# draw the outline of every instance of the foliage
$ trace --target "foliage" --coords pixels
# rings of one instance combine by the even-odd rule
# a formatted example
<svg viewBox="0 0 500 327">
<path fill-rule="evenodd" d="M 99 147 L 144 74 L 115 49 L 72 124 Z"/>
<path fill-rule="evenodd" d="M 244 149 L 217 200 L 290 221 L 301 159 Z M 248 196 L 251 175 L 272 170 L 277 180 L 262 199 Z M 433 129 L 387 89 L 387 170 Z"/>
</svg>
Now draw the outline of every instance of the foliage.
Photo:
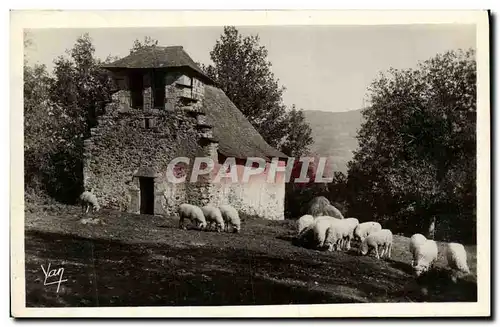
<svg viewBox="0 0 500 327">
<path fill-rule="evenodd" d="M 98 67 L 103 63 L 94 57 L 94 49 L 90 37 L 86 34 L 78 38 L 73 48 L 68 52 L 68 56 L 60 56 L 55 61 L 53 76 L 49 76 L 45 66 L 24 66 L 25 138 L 26 187 L 35 191 L 45 191 L 50 195 L 64 202 L 73 202 L 81 191 L 83 179 L 82 172 L 83 148 L 83 140 L 90 135 L 90 129 L 97 124 L 97 117 L 103 112 L 105 105 L 110 99 L 111 84 L 108 75 Z"/>
<path fill-rule="evenodd" d="M 139 40 L 138 39 L 134 40 L 133 46 L 130 50 L 130 53 L 132 53 L 145 47 L 156 46 L 158 45 L 158 40 L 152 38 L 148 36 L 145 36 L 143 41 L 142 42 Z"/>
<path fill-rule="evenodd" d="M 471 231 L 475 228 L 476 130 L 476 66 L 473 50 L 467 51 L 450 51 L 420 63 L 417 69 L 396 70 L 391 68 L 386 74 L 381 74 L 372 84 L 369 90 L 370 106 L 363 111 L 364 121 L 358 136 L 360 146 L 349 166 L 349 188 L 351 208 L 358 215 L 370 216 L 385 221 L 396 229 L 405 229 L 409 232 L 424 232 L 432 216 L 437 216 L 441 224 L 455 230 L 453 235 L 441 235 L 447 237 L 473 238 Z M 459 230 L 466 231 L 467 235 L 457 235 Z"/>
<path fill-rule="evenodd" d="M 291 110 L 285 114 L 285 119 L 284 130 L 285 135 L 282 139 L 280 144 L 282 152 L 290 156 L 298 158 L 302 155 L 304 155 L 308 148 L 313 142 L 311 127 L 306 123 L 304 112 L 298 109 L 293 105 Z"/>
<path fill-rule="evenodd" d="M 289 112 L 283 103 L 282 96 L 285 88 L 279 85 L 279 81 L 271 71 L 271 64 L 267 59 L 268 52 L 264 46 L 259 45 L 259 35 L 243 37 L 235 27 L 228 25 L 210 53 L 214 65 L 202 66 L 207 75 L 213 79 L 232 101 L 242 112 L 257 130 L 270 145 L 281 150 L 288 155 L 299 155 L 306 152 L 308 146 L 312 143 L 311 130 L 305 121 L 303 112 L 293 107 Z"/>
</svg>

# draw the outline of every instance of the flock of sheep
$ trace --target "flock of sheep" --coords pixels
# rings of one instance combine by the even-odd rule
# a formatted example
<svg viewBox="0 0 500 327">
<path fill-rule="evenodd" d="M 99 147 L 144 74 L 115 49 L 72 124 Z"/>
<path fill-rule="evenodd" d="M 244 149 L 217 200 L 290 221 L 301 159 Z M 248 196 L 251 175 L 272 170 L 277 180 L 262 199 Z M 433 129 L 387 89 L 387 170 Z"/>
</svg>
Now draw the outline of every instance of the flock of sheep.
<svg viewBox="0 0 500 327">
<path fill-rule="evenodd" d="M 188 220 L 195 224 L 200 230 L 213 229 L 218 232 L 225 231 L 231 231 L 235 233 L 239 232 L 241 228 L 241 224 L 238 212 L 235 208 L 229 205 L 222 205 L 218 207 L 207 205 L 201 208 L 197 206 L 189 204 L 183 204 L 178 207 L 179 221 L 179 228 L 186 229 L 185 220 Z M 80 196 L 80 200 L 83 212 L 88 213 L 91 208 L 93 212 L 99 211 L 100 207 L 97 198 L 93 193 L 93 189 L 89 191 L 84 191 Z"/>
<path fill-rule="evenodd" d="M 185 221 L 186 219 L 197 225 L 198 228 L 202 230 L 207 229 L 214 229 L 218 232 L 225 231 L 231 231 L 235 233 L 239 232 L 241 228 L 241 224 L 238 212 L 235 208 L 229 205 L 222 205 L 218 208 L 211 205 L 207 205 L 201 208 L 197 206 L 189 204 L 183 204 L 179 206 L 178 212 L 180 220 L 179 221 L 179 228 L 185 229 Z"/>
<path fill-rule="evenodd" d="M 388 229 L 383 229 L 380 223 L 371 221 L 361 223 L 355 218 L 344 218 L 338 209 L 334 208 L 325 197 L 317 197 L 311 202 L 309 213 L 298 219 L 297 224 L 297 239 L 299 244 L 311 246 L 317 249 L 330 251 L 351 250 L 351 241 L 356 240 L 360 242 L 358 252 L 363 256 L 373 251 L 377 259 L 385 257 L 390 259 L 394 234 Z M 421 234 L 415 234 L 410 239 L 409 248 L 412 258 L 411 265 L 416 276 L 420 276 L 430 270 L 438 259 L 438 247 L 435 241 L 427 238 Z M 458 243 L 446 243 L 445 254 L 449 266 L 453 271 L 469 274 L 470 272 L 467 262 L 467 254 L 463 245 Z M 457 280 L 454 274 L 451 279 Z"/>
<path fill-rule="evenodd" d="M 360 242 L 358 252 L 364 256 L 373 251 L 377 259 L 391 257 L 393 234 L 389 229 L 383 229 L 380 223 L 371 221 L 361 223 L 355 218 L 347 218 L 324 197 L 317 197 L 311 201 L 309 208 L 309 214 L 303 216 L 297 220 L 297 239 L 301 245 L 308 245 L 321 250 L 338 251 L 351 249 L 351 242 L 355 240 Z M 225 231 L 240 232 L 241 224 L 238 211 L 230 205 L 222 205 L 218 207 L 209 205 L 201 207 L 186 203 L 179 206 L 178 210 L 179 218 L 179 228 L 186 229 L 185 220 L 189 220 L 202 230 L 214 229 L 218 232 Z M 409 251 L 412 257 L 411 265 L 415 275 L 419 276 L 429 271 L 437 260 L 438 254 L 438 248 L 437 243 L 421 234 L 415 234 L 410 238 Z M 458 243 L 447 243 L 445 250 L 445 255 L 449 267 L 454 271 L 469 274 L 470 272 L 467 262 L 467 254 L 463 245 Z M 90 191 L 84 191 L 80 197 L 83 212 L 88 212 L 91 207 L 96 213 L 100 208 L 96 196 Z M 452 278 L 456 280 L 455 274 Z"/>
</svg>

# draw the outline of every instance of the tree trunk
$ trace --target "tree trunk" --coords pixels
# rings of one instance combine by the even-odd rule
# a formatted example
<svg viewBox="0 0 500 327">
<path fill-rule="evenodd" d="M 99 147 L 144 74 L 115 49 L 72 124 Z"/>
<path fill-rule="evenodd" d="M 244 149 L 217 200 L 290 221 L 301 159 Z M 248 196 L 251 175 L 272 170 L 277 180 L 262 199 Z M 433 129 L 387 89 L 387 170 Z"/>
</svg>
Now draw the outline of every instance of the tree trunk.
<svg viewBox="0 0 500 327">
<path fill-rule="evenodd" d="M 435 234 L 436 220 L 436 216 L 432 216 L 432 217 L 430 220 L 430 221 L 427 233 L 427 238 L 430 239 L 434 240 Z"/>
</svg>

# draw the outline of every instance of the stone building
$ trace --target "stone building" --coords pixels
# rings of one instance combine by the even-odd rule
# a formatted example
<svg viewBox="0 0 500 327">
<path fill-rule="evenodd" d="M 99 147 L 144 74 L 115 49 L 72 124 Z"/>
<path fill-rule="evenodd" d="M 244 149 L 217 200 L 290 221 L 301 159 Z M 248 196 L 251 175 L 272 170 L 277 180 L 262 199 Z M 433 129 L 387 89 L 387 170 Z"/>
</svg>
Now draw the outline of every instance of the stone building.
<svg viewBox="0 0 500 327">
<path fill-rule="evenodd" d="M 216 205 L 229 203 L 245 213 L 271 219 L 284 219 L 284 200 L 285 184 L 281 174 L 272 182 L 267 182 L 266 175 L 271 167 L 271 158 L 280 158 L 279 164 L 283 165 L 286 156 L 269 145 L 225 94 L 197 65 L 180 46 L 170 47 L 153 46 L 142 49 L 103 67 L 111 72 L 115 86 L 111 102 L 106 107 L 105 113 L 99 117 L 97 126 L 92 129 L 90 138 L 85 141 L 84 172 L 84 184 L 87 189 L 93 188 L 103 206 L 133 213 L 171 215 L 178 205 L 185 202 L 200 205 L 210 203 Z M 219 166 L 228 158 L 235 157 L 239 173 L 247 157 L 258 157 L 266 160 L 266 169 L 262 174 L 254 176 L 249 183 L 232 183 L 225 180 L 216 184 L 210 176 L 201 177 L 195 182 L 171 183 L 167 177 L 167 168 L 171 160 L 179 157 L 191 158 L 190 163 L 184 166 L 184 172 L 189 176 L 195 157 L 211 157 Z"/>
</svg>

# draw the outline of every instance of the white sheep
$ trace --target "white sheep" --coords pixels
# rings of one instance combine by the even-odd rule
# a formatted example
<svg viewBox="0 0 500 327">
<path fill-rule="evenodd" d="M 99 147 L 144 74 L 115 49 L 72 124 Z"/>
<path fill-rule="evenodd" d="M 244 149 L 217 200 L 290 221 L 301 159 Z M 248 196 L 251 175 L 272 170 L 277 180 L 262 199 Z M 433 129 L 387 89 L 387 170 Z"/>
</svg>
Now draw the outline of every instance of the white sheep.
<svg viewBox="0 0 500 327">
<path fill-rule="evenodd" d="M 88 213 L 88 212 L 91 206 L 94 213 L 100 210 L 100 207 L 97 198 L 93 193 L 93 189 L 90 191 L 85 191 L 80 195 L 80 199 L 82 207 L 82 212 Z"/>
<path fill-rule="evenodd" d="M 223 217 L 221 212 L 219 208 L 214 207 L 210 205 L 207 205 L 201 208 L 208 226 L 214 226 L 214 224 L 217 231 L 217 232 L 221 232 L 221 231 L 225 230 L 225 226 Z"/>
<path fill-rule="evenodd" d="M 202 210 L 200 207 L 193 205 L 184 203 L 179 206 L 178 213 L 180 218 L 179 223 L 179 228 L 186 229 L 184 224 L 184 220 L 187 219 L 196 224 L 199 229 L 204 229 L 206 226 L 206 220 Z"/>
<path fill-rule="evenodd" d="M 303 231 L 308 227 L 314 223 L 314 217 L 311 215 L 304 215 L 298 219 L 297 222 L 297 235 L 300 236 Z"/>
<path fill-rule="evenodd" d="M 314 237 L 315 247 L 318 249 L 323 249 L 325 246 L 325 241 L 327 237 L 329 230 L 336 221 L 338 219 L 327 216 L 322 216 L 315 219 L 314 223 L 308 228 L 312 230 Z M 337 240 L 336 234 L 331 233 L 329 241 L 331 243 L 326 245 L 330 247 L 336 246 Z"/>
<path fill-rule="evenodd" d="M 448 243 L 446 246 L 446 256 L 448 265 L 451 269 L 456 270 L 463 273 L 469 274 L 470 270 L 467 263 L 467 253 L 464 246 L 458 243 Z"/>
<path fill-rule="evenodd" d="M 302 231 L 297 237 L 297 242 L 303 246 L 319 249 L 323 249 L 326 237 L 327 231 L 331 223 L 340 220 L 329 216 L 321 216 L 315 218 L 312 224 L 302 230 Z"/>
<path fill-rule="evenodd" d="M 417 277 L 428 271 L 432 268 L 433 264 L 437 261 L 438 251 L 437 243 L 433 240 L 426 239 L 426 241 L 422 243 L 417 244 L 415 248 L 415 252 L 414 259 L 412 266 L 413 266 L 414 273 Z"/>
<path fill-rule="evenodd" d="M 416 250 L 419 245 L 420 244 L 424 243 L 427 239 L 424 235 L 417 233 L 418 234 L 414 234 L 410 239 L 409 248 L 410 254 L 411 252 L 412 258 L 411 265 L 413 266 L 417 258 L 416 255 Z"/>
<path fill-rule="evenodd" d="M 235 208 L 230 205 L 221 205 L 219 208 L 221 212 L 224 221 L 226 225 L 226 230 L 229 231 L 230 225 L 232 228 L 234 233 L 239 233 L 241 229 L 241 223 L 238 212 Z"/>
<path fill-rule="evenodd" d="M 345 225 L 346 225 L 347 231 L 348 233 L 344 238 L 342 246 L 345 250 L 350 250 L 351 246 L 351 240 L 353 239 L 354 235 L 354 231 L 359 224 L 359 220 L 355 218 L 351 217 L 343 220 Z"/>
<path fill-rule="evenodd" d="M 319 216 L 314 218 L 314 222 L 324 220 L 336 221 L 340 221 L 341 219 L 330 216 L 325 215 L 323 216 Z"/>
<path fill-rule="evenodd" d="M 366 237 L 372 233 L 375 232 L 382 230 L 382 226 L 378 223 L 377 222 L 369 221 L 370 222 L 359 223 L 361 224 L 357 225 L 354 231 L 354 238 L 360 240 L 358 241 L 363 242 Z"/>
<path fill-rule="evenodd" d="M 324 247 L 328 247 L 328 251 L 337 251 L 343 249 L 345 240 L 348 236 L 350 232 L 350 224 L 346 223 L 344 219 L 338 219 L 334 219 L 324 220 L 330 223 L 326 231 L 326 235 L 324 243 Z"/>
<path fill-rule="evenodd" d="M 371 233 L 364 239 L 360 247 L 360 253 L 363 255 L 369 254 L 370 250 L 374 250 L 377 259 L 384 257 L 391 258 L 393 236 L 391 231 L 388 229 L 383 229 L 378 231 Z"/>
</svg>

